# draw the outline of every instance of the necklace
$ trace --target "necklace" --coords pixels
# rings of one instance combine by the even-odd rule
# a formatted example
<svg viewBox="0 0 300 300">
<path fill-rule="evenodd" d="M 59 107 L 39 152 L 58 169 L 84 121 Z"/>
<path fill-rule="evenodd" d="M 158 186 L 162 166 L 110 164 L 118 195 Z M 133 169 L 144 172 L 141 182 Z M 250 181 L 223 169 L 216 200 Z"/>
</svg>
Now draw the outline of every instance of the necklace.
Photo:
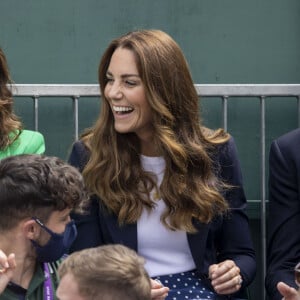
<svg viewBox="0 0 300 300">
<path fill-rule="evenodd" d="M 153 200 L 157 201 L 161 199 L 161 195 L 159 190 L 157 189 L 156 188 L 152 195 Z"/>
</svg>

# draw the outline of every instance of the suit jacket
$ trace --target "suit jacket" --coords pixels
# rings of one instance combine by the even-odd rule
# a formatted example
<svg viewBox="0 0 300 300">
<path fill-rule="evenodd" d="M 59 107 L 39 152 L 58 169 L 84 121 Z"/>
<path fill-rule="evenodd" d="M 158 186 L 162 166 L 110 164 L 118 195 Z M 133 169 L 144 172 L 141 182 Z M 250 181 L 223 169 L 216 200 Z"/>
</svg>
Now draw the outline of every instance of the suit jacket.
<svg viewBox="0 0 300 300">
<path fill-rule="evenodd" d="M 196 234 L 187 234 L 189 246 L 196 265 L 198 275 L 210 285 L 210 283 L 207 277 L 209 265 L 228 259 L 234 260 L 239 267 L 243 278 L 243 287 L 248 286 L 255 276 L 256 265 L 255 256 L 248 224 L 248 219 L 245 212 L 246 204 L 246 200 L 242 186 L 242 179 L 239 161 L 238 161 L 236 149 L 233 139 L 229 139 L 231 140 L 222 146 L 221 146 L 216 157 L 216 163 L 219 167 L 219 174 L 226 182 L 236 187 L 226 192 L 225 197 L 229 203 L 230 209 L 229 216 L 217 217 L 207 225 L 196 220 L 194 223 L 198 231 Z M 71 251 L 74 251 L 89 247 L 93 247 L 104 244 L 113 243 L 121 243 L 137 251 L 137 224 L 127 224 L 119 227 L 116 215 L 108 213 L 101 203 L 100 199 L 94 196 L 91 201 L 89 214 L 84 216 L 77 215 L 73 215 L 78 227 L 78 236 L 73 246 Z M 69 160 L 70 163 L 82 170 L 88 158 L 89 154 L 82 142 L 79 141 L 74 144 Z"/>
<path fill-rule="evenodd" d="M 9 156 L 23 154 L 43 154 L 45 151 L 45 145 L 44 138 L 42 134 L 38 132 L 27 130 L 22 130 L 22 131 L 18 138 L 10 145 L 5 149 L 4 150 L 0 150 L 0 159 L 2 159 Z"/>
<path fill-rule="evenodd" d="M 272 300 L 283 299 L 277 290 L 276 285 L 280 280 L 291 286 L 296 287 L 293 269 L 300 260 L 300 195 L 299 191 L 300 185 L 300 129 L 296 129 L 280 137 L 271 144 L 269 160 L 269 199 L 268 236 L 266 288 Z"/>
</svg>

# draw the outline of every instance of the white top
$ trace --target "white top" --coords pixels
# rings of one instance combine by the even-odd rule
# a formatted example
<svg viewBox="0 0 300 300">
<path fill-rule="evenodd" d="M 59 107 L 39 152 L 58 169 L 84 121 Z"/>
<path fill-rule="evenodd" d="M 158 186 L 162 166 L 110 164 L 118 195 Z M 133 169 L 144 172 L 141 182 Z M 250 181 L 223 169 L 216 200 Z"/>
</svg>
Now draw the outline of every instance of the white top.
<svg viewBox="0 0 300 300">
<path fill-rule="evenodd" d="M 160 217 L 166 206 L 163 200 L 160 199 L 156 201 L 156 207 L 149 214 L 145 208 L 137 223 L 138 245 L 138 253 L 145 258 L 146 262 L 145 267 L 151 277 L 162 275 L 173 274 L 187 271 L 195 269 L 196 267 L 191 254 L 187 239 L 186 231 L 172 231 L 165 227 L 160 221 Z M 165 167 L 165 160 L 161 157 L 149 157 L 141 155 L 141 162 L 144 170 L 155 173 L 157 177 L 157 185 L 160 186 L 163 178 Z"/>
</svg>

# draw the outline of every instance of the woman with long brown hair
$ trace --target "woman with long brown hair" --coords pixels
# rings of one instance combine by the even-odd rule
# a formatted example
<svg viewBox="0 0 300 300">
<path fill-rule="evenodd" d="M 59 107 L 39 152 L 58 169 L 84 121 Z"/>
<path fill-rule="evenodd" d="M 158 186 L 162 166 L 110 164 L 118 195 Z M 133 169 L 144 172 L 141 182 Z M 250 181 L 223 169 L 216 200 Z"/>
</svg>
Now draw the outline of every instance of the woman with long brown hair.
<svg viewBox="0 0 300 300">
<path fill-rule="evenodd" d="M 134 249 L 146 259 L 146 268 L 152 278 L 157 279 L 170 290 L 153 282 L 152 299 L 162 299 L 168 294 L 167 299 L 235 299 L 242 298 L 244 290 L 253 280 L 256 267 L 255 256 L 250 235 L 248 221 L 245 211 L 246 201 L 242 185 L 240 167 L 233 138 L 221 129 L 213 131 L 203 127 L 199 115 L 199 101 L 186 60 L 179 46 L 170 36 L 160 30 L 142 30 L 129 33 L 112 41 L 102 57 L 99 68 L 99 80 L 102 96 L 100 115 L 94 126 L 86 131 L 74 145 L 69 161 L 82 170 L 85 182 L 92 196 L 89 214 L 83 217 L 74 215 L 78 228 L 78 237 L 73 246 L 73 250 L 113 243 L 120 243 Z"/>
<path fill-rule="evenodd" d="M 10 77 L 7 61 L 3 51 L 0 47 L 0 159 L 13 155 L 22 154 L 41 154 L 45 152 L 45 147 L 44 138 L 41 133 L 23 129 L 23 125 L 18 116 L 14 113 L 13 106 L 13 96 L 9 85 L 12 85 L 12 81 Z"/>
</svg>

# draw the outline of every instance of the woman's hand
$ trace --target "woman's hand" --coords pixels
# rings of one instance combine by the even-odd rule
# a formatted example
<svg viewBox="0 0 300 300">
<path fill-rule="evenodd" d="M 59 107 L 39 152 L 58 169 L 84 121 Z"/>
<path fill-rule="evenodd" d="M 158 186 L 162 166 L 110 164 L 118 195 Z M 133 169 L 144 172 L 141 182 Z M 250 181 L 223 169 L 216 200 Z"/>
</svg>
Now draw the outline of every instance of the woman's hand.
<svg viewBox="0 0 300 300">
<path fill-rule="evenodd" d="M 4 252 L 0 250 L 0 294 L 4 291 L 7 285 L 12 278 L 14 269 L 15 269 L 16 265 L 15 259 L 15 255 L 13 254 L 8 255 L 10 256 L 6 256 Z"/>
<path fill-rule="evenodd" d="M 163 300 L 167 297 L 169 290 L 169 288 L 168 287 L 164 287 L 162 284 L 155 280 L 151 279 L 150 278 L 151 282 L 151 299 L 154 300 Z"/>
<path fill-rule="evenodd" d="M 237 292 L 241 288 L 242 280 L 239 267 L 237 267 L 234 261 L 230 260 L 226 260 L 218 264 L 214 264 L 209 267 L 209 278 L 211 279 L 211 283 L 215 291 L 219 294 L 226 295 L 231 294 Z"/>
<path fill-rule="evenodd" d="M 300 291 L 298 291 L 294 288 L 293 288 L 286 284 L 282 282 L 280 282 L 277 284 L 277 288 L 280 293 L 283 297 L 283 300 L 300 300 Z"/>
</svg>

